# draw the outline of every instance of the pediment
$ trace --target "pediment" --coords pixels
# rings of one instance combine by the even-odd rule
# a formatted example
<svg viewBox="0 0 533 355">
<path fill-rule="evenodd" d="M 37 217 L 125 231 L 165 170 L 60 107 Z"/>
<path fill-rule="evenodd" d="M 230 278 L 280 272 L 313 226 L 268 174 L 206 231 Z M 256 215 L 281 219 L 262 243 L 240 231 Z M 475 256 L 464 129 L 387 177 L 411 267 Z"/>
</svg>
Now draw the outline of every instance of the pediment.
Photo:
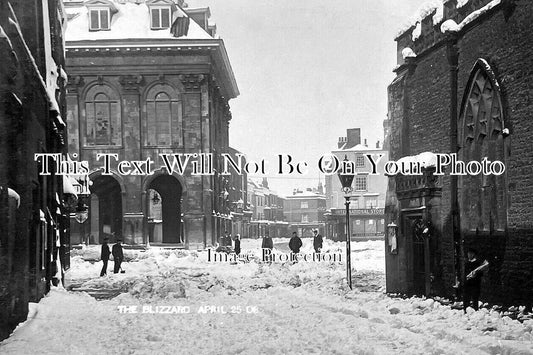
<svg viewBox="0 0 533 355">
<path fill-rule="evenodd" d="M 118 11 L 115 5 L 112 1 L 108 0 L 88 0 L 84 2 L 84 5 L 89 8 L 92 7 L 109 7 L 113 13 Z"/>
<path fill-rule="evenodd" d="M 174 9 L 176 5 L 174 1 L 172 0 L 147 0 L 146 3 L 147 6 L 170 6 Z"/>
</svg>

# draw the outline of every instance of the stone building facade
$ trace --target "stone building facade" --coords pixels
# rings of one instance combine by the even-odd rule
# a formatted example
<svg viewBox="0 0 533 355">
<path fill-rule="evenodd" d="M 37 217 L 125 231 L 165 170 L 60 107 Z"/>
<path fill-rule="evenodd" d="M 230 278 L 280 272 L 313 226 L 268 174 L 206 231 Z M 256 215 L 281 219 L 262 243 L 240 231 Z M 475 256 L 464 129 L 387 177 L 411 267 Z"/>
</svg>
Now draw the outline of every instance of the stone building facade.
<svg viewBox="0 0 533 355">
<path fill-rule="evenodd" d="M 126 244 L 164 243 L 191 248 L 200 248 L 216 243 L 217 214 L 227 214 L 224 193 L 228 178 L 223 176 L 221 154 L 229 153 L 229 125 L 231 114 L 228 101 L 239 94 L 223 40 L 214 37 L 214 26 L 209 25 L 209 9 L 187 9 L 181 0 L 112 1 L 108 0 L 91 0 L 86 2 L 70 1 L 66 3 L 70 19 L 66 36 L 67 62 L 70 73 L 67 97 L 68 111 L 69 147 L 71 154 L 76 153 L 79 161 L 88 161 L 92 184 L 89 204 L 89 219 L 83 225 L 72 221 L 72 237 L 79 242 L 89 239 L 91 243 L 99 243 L 105 236 L 113 240 L 121 236 Z M 194 154 L 184 172 L 169 173 L 160 154 Z M 140 164 L 142 171 L 129 166 L 125 173 L 118 171 L 117 161 L 145 161 L 151 158 L 153 170 L 147 175 L 146 164 Z M 97 154 L 113 154 L 110 175 L 102 171 L 103 161 Z M 199 174 L 193 176 L 192 163 L 197 162 Z M 212 155 L 212 161 L 202 157 L 199 153 Z"/>
<path fill-rule="evenodd" d="M 62 271 L 69 267 L 68 209 L 63 194 L 63 177 L 52 171 L 47 175 L 41 174 L 40 165 L 44 160 L 35 160 L 35 154 L 46 153 L 62 155 L 66 152 L 65 124 L 62 118 L 65 113 L 65 82 L 63 36 L 66 17 L 61 1 L 57 0 L 37 1 L 0 1 L 0 52 L 2 59 L 0 70 L 0 302 L 0 340 L 6 338 L 18 323 L 27 318 L 29 302 L 37 302 L 49 289 L 51 284 L 57 284 L 62 278 Z M 55 165 L 50 158 L 49 164 Z"/>
<path fill-rule="evenodd" d="M 264 177 L 261 182 L 248 179 L 248 198 L 247 205 L 249 218 L 249 222 L 247 236 L 251 238 L 256 238 L 268 235 L 272 237 L 283 237 L 287 235 L 288 231 L 288 224 L 285 220 L 284 213 L 284 203 L 285 199 L 269 187 L 268 179 Z"/>
<path fill-rule="evenodd" d="M 305 190 L 295 190 L 292 195 L 285 197 L 283 212 L 286 220 L 289 225 L 289 229 L 290 233 L 296 231 L 300 237 L 312 237 L 315 229 L 319 230 L 320 234 L 324 235 L 326 205 L 326 198 L 324 194 L 323 187 L 320 182 L 318 188 L 309 188 Z"/>
<path fill-rule="evenodd" d="M 388 159 L 388 152 L 379 141 L 369 146 L 366 139 L 361 142 L 361 132 L 359 128 L 347 129 L 347 136 L 339 138 L 337 148 L 331 152 L 340 162 L 346 157 L 350 161 L 355 162 L 355 171 L 356 175 L 353 182 L 349 208 L 350 218 L 350 233 L 352 239 L 380 239 L 384 237 L 385 223 L 384 217 L 385 197 L 387 186 L 387 178 L 384 174 L 384 166 Z M 326 223 L 325 236 L 334 240 L 346 240 L 346 217 L 345 196 L 338 175 L 326 175 L 326 205 L 327 211 L 325 215 Z M 372 164 L 366 155 L 370 155 L 377 164 L 377 174 L 372 174 Z"/>
<path fill-rule="evenodd" d="M 463 265 L 466 247 L 475 247 L 491 264 L 483 279 L 481 298 L 485 301 L 531 305 L 533 297 L 533 221 L 532 128 L 533 39 L 531 21 L 533 14 L 533 2 L 525 0 L 477 0 L 463 1 L 447 0 L 440 6 L 420 14 L 418 22 L 398 35 L 398 66 L 395 70 L 397 76 L 388 88 L 389 100 L 390 159 L 394 160 L 409 156 L 415 159 L 421 152 L 456 153 L 459 159 L 465 161 L 488 159 L 502 161 L 507 169 L 503 175 L 451 176 L 449 168 L 443 176 L 434 176 L 430 167 L 418 176 L 397 176 L 389 180 L 386 209 L 388 229 L 392 234 L 387 241 L 386 267 L 388 292 L 453 295 L 456 281 L 464 281 Z"/>
</svg>

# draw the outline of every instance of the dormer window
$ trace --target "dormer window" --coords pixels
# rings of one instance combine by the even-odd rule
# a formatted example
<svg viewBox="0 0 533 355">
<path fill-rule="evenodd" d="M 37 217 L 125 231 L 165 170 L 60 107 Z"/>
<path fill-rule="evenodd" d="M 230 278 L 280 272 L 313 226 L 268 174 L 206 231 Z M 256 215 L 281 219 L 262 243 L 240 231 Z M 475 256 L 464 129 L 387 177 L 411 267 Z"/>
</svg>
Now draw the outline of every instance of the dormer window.
<svg viewBox="0 0 533 355">
<path fill-rule="evenodd" d="M 118 11 L 114 3 L 109 0 L 89 0 L 84 3 L 88 10 L 89 20 L 89 31 L 106 31 L 111 29 L 111 21 L 112 15 Z"/>
<path fill-rule="evenodd" d="M 110 30 L 110 8 L 91 8 L 89 11 L 90 20 L 89 29 L 92 31 Z"/>
<path fill-rule="evenodd" d="M 150 8 L 151 16 L 151 29 L 155 30 L 162 29 L 166 29 L 170 28 L 171 21 L 170 17 L 171 15 L 171 11 L 170 6 L 160 6 L 162 7 L 157 6 L 153 6 Z"/>
</svg>

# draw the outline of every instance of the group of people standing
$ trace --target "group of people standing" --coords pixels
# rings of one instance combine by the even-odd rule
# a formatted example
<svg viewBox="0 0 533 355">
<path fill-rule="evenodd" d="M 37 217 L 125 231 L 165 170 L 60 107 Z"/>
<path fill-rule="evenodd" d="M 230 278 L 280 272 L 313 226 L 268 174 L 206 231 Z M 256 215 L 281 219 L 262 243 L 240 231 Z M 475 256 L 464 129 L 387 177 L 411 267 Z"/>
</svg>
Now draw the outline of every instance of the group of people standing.
<svg viewBox="0 0 533 355">
<path fill-rule="evenodd" d="M 121 271 L 121 264 L 124 258 L 122 245 L 121 244 L 122 241 L 119 238 L 116 242 L 112 247 L 112 250 L 110 251 L 108 243 L 108 238 L 104 238 L 104 240 L 101 246 L 101 258 L 103 265 L 100 275 L 101 277 L 107 275 L 107 271 L 108 263 L 110 255 L 113 255 L 114 267 L 113 269 L 115 274 Z"/>
<path fill-rule="evenodd" d="M 238 234 L 233 238 L 231 237 L 227 231 L 224 231 L 224 236 L 220 237 L 219 248 L 221 251 L 227 248 L 232 248 L 233 246 L 233 252 L 234 250 L 235 254 L 239 255 L 241 251 L 240 242 L 240 235 Z"/>
<path fill-rule="evenodd" d="M 241 253 L 241 242 L 239 233 L 233 239 L 226 230 L 223 235 L 220 239 L 219 246 L 217 249 L 219 251 L 223 251 L 228 248 L 233 248 L 233 252 L 238 255 Z M 290 250 L 294 253 L 299 253 L 301 248 L 303 244 L 301 238 L 297 236 L 297 232 L 293 232 L 292 236 L 289 242 L 289 246 Z M 313 246 L 316 253 L 320 253 L 323 247 L 323 238 L 316 229 L 313 232 L 314 235 L 313 240 Z M 262 242 L 261 249 L 268 249 L 272 250 L 274 246 L 272 238 L 267 234 L 262 238 Z"/>
<path fill-rule="evenodd" d="M 291 238 L 289 242 L 289 247 L 291 251 L 295 254 L 299 253 L 301 248 L 303 244 L 301 239 L 302 238 L 298 237 L 297 232 L 293 232 Z M 314 236 L 313 237 L 313 246 L 316 254 L 320 253 L 323 247 L 323 237 L 319 234 L 318 230 L 314 229 L 313 232 Z"/>
</svg>

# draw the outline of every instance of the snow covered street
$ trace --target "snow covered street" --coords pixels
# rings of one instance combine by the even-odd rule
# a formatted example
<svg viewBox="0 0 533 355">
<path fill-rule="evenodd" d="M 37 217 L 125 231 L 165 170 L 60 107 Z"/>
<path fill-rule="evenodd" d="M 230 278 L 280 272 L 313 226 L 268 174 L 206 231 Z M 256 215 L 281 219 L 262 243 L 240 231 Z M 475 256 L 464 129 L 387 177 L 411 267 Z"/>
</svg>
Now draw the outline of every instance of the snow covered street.
<svg viewBox="0 0 533 355">
<path fill-rule="evenodd" d="M 383 294 L 384 278 L 383 241 L 353 243 L 354 290 L 346 287 L 344 264 L 316 263 L 281 264 L 243 263 L 207 263 L 206 252 L 154 249 L 146 251 L 126 250 L 125 273 L 98 277 L 102 263 L 85 261 L 98 258 L 99 248 L 91 247 L 72 255 L 72 267 L 67 276 L 67 285 L 75 285 L 76 292 L 55 288 L 38 305 L 32 305 L 31 319 L 18 328 L 11 337 L 0 344 L 0 354 L 108 354 L 260 354 L 321 354 L 533 354 L 533 321 L 519 322 L 484 309 L 464 315 L 462 311 L 453 310 L 430 299 L 392 299 Z M 112 290 L 120 295 L 113 298 L 99 300 L 80 290 L 89 290 L 93 294 L 101 290 Z M 260 240 L 243 240 L 243 250 L 259 251 Z M 343 250 L 343 244 L 326 241 L 325 251 Z M 304 252 L 309 251 L 311 242 L 304 239 Z M 275 240 L 275 247 L 285 248 L 281 240 Z"/>
</svg>

